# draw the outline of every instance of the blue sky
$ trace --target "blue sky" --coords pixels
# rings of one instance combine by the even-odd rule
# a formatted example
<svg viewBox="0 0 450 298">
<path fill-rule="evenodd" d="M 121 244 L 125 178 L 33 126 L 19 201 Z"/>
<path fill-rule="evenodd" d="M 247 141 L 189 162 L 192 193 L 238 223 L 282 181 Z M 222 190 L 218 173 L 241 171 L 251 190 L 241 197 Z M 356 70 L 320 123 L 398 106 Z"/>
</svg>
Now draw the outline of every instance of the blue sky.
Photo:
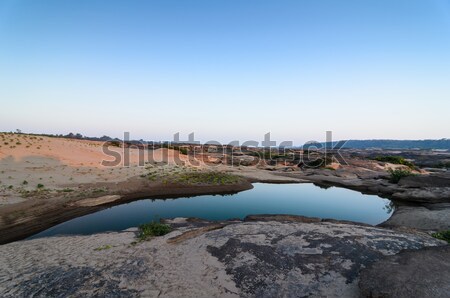
<svg viewBox="0 0 450 298">
<path fill-rule="evenodd" d="M 184 139 L 192 131 L 200 141 L 262 140 L 264 133 L 270 132 L 275 140 L 291 140 L 298 144 L 311 140 L 324 140 L 326 130 L 332 130 L 336 139 L 367 139 L 380 138 L 413 139 L 450 137 L 450 1 L 439 0 L 305 1 L 211 1 L 72 1 L 66 0 L 44 1 L 2 0 L 0 6 L 0 129 L 8 131 L 18 128 L 30 132 L 59 133 L 77 132 L 92 136 L 105 134 L 118 137 L 128 130 L 132 137 L 152 140 L 169 139 L 178 131 Z"/>
</svg>

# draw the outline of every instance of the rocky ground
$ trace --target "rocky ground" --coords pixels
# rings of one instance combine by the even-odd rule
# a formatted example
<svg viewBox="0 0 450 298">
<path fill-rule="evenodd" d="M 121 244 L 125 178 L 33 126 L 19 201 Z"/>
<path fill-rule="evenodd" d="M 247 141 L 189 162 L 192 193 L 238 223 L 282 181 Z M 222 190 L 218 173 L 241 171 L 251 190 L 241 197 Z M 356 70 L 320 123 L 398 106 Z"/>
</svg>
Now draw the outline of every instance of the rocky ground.
<svg viewBox="0 0 450 298">
<path fill-rule="evenodd" d="M 336 170 L 320 169 L 313 169 L 275 173 L 275 174 L 311 182 L 324 186 L 334 186 L 346 188 L 368 194 L 372 194 L 391 199 L 396 205 L 394 213 L 390 219 L 382 225 L 393 227 L 406 227 L 425 230 L 450 230 L 450 172 L 430 173 L 426 172 L 403 178 L 397 183 L 392 183 L 388 181 L 389 176 L 385 167 L 391 167 L 390 163 L 383 167 L 377 163 L 365 160 L 356 160 L 348 159 L 350 165 L 340 166 Z"/>
<path fill-rule="evenodd" d="M 88 236 L 57 237 L 16 242 L 0 246 L 0 296 L 5 297 L 84 297 L 88 296 L 117 297 L 295 297 L 311 296 L 320 297 L 357 297 L 369 293 L 376 294 L 381 293 L 387 297 L 412 297 L 403 295 L 417 290 L 422 296 L 445 297 L 448 293 L 448 284 L 442 282 L 450 280 L 450 273 L 448 269 L 449 251 L 446 243 L 421 233 L 408 233 L 350 223 L 328 222 L 308 218 L 275 216 L 271 218 L 254 217 L 244 221 L 216 223 L 178 219 L 171 221 L 174 231 L 164 236 L 145 241 L 137 241 L 136 232 L 132 229 L 117 233 L 106 233 Z M 418 278 L 418 271 L 428 267 L 426 283 L 414 283 L 409 277 Z M 425 247 L 443 247 L 438 250 L 417 251 L 415 255 L 397 254 L 404 249 L 417 250 Z M 384 264 L 389 264 L 389 277 L 383 277 L 379 268 L 384 268 Z M 409 291 L 392 291 L 399 286 L 403 287 L 406 282 Z M 413 258 L 415 262 L 402 263 L 402 258 Z M 375 277 L 379 282 L 371 282 Z"/>
</svg>

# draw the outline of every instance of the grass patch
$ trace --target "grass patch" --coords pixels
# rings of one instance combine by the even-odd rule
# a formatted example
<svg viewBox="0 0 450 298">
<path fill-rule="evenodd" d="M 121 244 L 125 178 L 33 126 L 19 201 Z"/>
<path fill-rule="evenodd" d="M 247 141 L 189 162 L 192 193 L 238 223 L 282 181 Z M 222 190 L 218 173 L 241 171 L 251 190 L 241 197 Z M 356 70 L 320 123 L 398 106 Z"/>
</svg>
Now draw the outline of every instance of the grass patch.
<svg viewBox="0 0 450 298">
<path fill-rule="evenodd" d="M 450 230 L 446 230 L 446 231 L 437 232 L 432 234 L 432 238 L 433 236 L 434 238 L 446 241 L 449 243 L 450 243 Z"/>
<path fill-rule="evenodd" d="M 99 188 L 97 189 L 92 190 L 92 194 L 97 194 L 101 193 L 106 192 L 106 189 Z"/>
<path fill-rule="evenodd" d="M 226 173 L 220 172 L 215 172 L 212 171 L 208 172 L 190 172 L 182 173 L 178 174 L 176 178 L 176 182 L 187 184 L 209 184 L 218 185 L 233 184 L 238 182 L 240 180 L 237 176 Z"/>
<path fill-rule="evenodd" d="M 112 248 L 112 246 L 110 245 L 105 245 L 94 249 L 95 251 L 99 251 L 106 250 Z"/>
<path fill-rule="evenodd" d="M 414 164 L 408 161 L 404 158 L 400 156 L 378 156 L 373 159 L 375 160 L 383 162 L 388 162 L 388 163 L 404 165 L 409 167 L 413 169 L 415 167 Z"/>
<path fill-rule="evenodd" d="M 138 238 L 141 240 L 145 240 L 153 236 L 161 236 L 167 234 L 171 232 L 171 228 L 169 225 L 153 222 L 149 223 L 143 224 L 139 226 L 139 231 Z"/>
<path fill-rule="evenodd" d="M 409 170 L 401 169 L 389 169 L 388 171 L 390 175 L 390 177 L 389 181 L 393 183 L 398 183 L 400 180 L 401 179 L 405 177 L 411 176 L 415 175 Z"/>
<path fill-rule="evenodd" d="M 211 185 L 221 185 L 232 184 L 236 183 L 240 181 L 240 177 L 228 173 L 217 171 L 202 171 L 195 168 L 163 167 L 157 168 L 147 167 L 148 173 L 144 175 L 141 175 L 141 177 L 146 178 L 151 181 L 158 181 L 164 184 L 177 183 L 181 184 L 194 185 L 206 184 Z"/>
</svg>

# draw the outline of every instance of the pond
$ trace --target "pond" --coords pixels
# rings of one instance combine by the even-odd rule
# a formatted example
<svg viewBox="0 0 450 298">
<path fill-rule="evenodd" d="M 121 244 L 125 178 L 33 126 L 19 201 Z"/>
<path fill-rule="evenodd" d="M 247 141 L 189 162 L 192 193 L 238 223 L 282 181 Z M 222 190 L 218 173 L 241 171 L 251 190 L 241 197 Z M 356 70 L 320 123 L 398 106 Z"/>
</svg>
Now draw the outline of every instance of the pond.
<svg viewBox="0 0 450 298">
<path fill-rule="evenodd" d="M 255 183 L 253 189 L 231 195 L 208 195 L 170 199 L 143 199 L 129 203 L 115 206 L 101 211 L 67 221 L 32 236 L 28 239 L 68 234 L 80 234 L 85 235 L 108 231 L 119 231 L 145 223 L 162 218 L 187 217 L 194 217 L 212 220 L 222 220 L 234 218 L 242 218 L 251 214 L 286 214 L 354 221 L 371 224 L 378 224 L 388 219 L 392 213 L 391 201 L 373 195 L 366 195 L 347 189 L 332 187 L 326 189 L 310 184 L 271 184 Z"/>
</svg>

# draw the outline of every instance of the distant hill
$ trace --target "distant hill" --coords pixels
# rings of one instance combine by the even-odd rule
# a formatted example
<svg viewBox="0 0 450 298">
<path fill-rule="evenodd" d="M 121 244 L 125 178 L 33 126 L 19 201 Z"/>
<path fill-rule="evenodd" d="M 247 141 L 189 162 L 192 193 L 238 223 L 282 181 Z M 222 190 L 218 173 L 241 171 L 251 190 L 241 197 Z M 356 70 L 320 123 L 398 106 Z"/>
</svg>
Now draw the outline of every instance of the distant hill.
<svg viewBox="0 0 450 298">
<path fill-rule="evenodd" d="M 440 139 L 438 140 L 348 140 L 342 148 L 366 149 L 370 148 L 393 149 L 443 149 L 450 150 L 450 139 Z M 319 143 L 308 143 L 303 146 L 303 148 L 307 148 L 313 146 L 317 146 Z M 331 147 L 335 147 L 338 142 L 333 142 Z M 331 144 L 325 143 L 321 143 L 320 142 L 321 146 L 329 145 Z"/>
</svg>

